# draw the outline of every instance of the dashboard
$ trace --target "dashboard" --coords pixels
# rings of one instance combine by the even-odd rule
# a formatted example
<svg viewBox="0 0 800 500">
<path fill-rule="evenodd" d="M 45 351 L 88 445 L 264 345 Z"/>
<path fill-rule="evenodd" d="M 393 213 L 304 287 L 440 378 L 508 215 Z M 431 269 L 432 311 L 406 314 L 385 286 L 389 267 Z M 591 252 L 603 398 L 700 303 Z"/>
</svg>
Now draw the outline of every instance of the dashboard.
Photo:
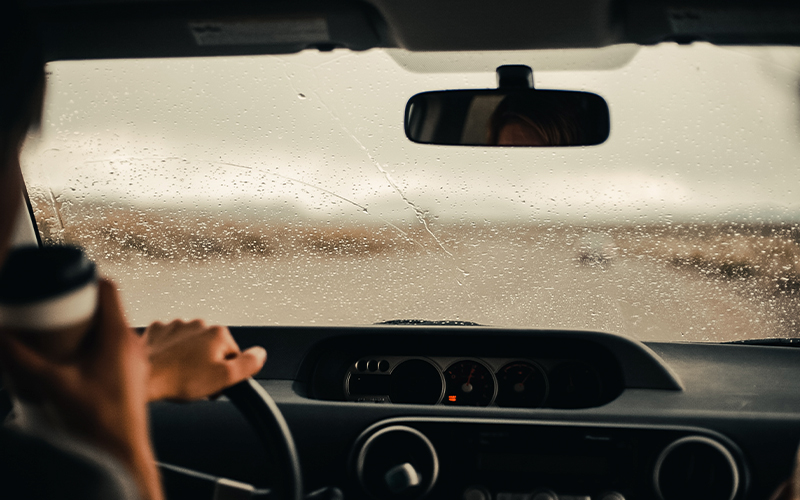
<svg viewBox="0 0 800 500">
<path fill-rule="evenodd" d="M 717 500 L 765 499 L 790 475 L 800 436 L 800 351 L 792 348 L 688 343 L 641 343 L 624 337 L 596 332 L 562 332 L 438 326 L 378 326 L 355 328 L 231 328 L 241 346 L 260 344 L 269 350 L 269 361 L 257 378 L 279 405 L 295 438 L 306 491 L 335 486 L 348 499 L 583 500 Z M 223 399 L 187 405 L 160 403 L 153 406 L 153 428 L 159 460 L 264 487 L 264 470 L 270 467 L 270 457 L 259 446 L 242 417 Z"/>
<path fill-rule="evenodd" d="M 380 355 L 371 355 L 360 358 L 350 365 L 343 378 L 344 398 L 349 401 L 373 403 L 416 404 L 463 406 L 494 406 L 514 408 L 585 408 L 602 405 L 620 393 L 618 379 L 600 370 L 587 360 L 566 358 L 560 359 L 501 358 L 419 357 Z"/>
<path fill-rule="evenodd" d="M 512 500 L 619 500 L 631 498 L 683 499 L 730 500 L 736 497 L 743 485 L 742 476 L 744 468 L 740 450 L 723 436 L 697 428 L 579 425 L 566 425 L 556 422 L 524 422 L 487 420 L 406 418 L 383 422 L 365 431 L 357 443 L 355 465 L 359 484 L 373 498 L 420 498 L 428 493 L 434 498 L 452 498 Z"/>
</svg>

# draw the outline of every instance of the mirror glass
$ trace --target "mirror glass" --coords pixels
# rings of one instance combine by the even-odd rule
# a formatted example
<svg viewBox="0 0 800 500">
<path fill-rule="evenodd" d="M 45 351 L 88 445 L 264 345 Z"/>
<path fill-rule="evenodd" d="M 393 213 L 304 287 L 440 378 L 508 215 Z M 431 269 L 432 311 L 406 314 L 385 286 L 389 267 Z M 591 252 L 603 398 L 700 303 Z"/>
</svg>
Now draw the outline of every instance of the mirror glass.
<svg viewBox="0 0 800 500">
<path fill-rule="evenodd" d="M 405 129 L 407 137 L 414 142 L 430 144 L 482 146 L 513 146 L 546 147 L 598 145 L 609 137 L 610 126 L 608 106 L 603 98 L 593 93 L 570 91 L 523 89 L 516 90 L 498 89 L 460 90 L 426 92 L 415 95 L 408 101 L 405 114 Z"/>
</svg>

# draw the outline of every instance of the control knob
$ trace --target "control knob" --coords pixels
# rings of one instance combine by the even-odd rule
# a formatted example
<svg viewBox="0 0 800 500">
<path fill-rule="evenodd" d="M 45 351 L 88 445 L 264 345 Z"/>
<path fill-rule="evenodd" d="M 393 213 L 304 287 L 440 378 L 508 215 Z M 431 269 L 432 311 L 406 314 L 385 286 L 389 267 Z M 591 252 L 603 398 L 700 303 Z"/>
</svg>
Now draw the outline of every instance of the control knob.
<svg viewBox="0 0 800 500">
<path fill-rule="evenodd" d="M 394 494 L 399 494 L 413 487 L 418 486 L 421 482 L 421 477 L 411 463 L 405 462 L 405 463 L 397 465 L 389 469 L 384 476 L 387 488 Z"/>
<path fill-rule="evenodd" d="M 396 425 L 383 428 L 366 436 L 356 456 L 355 466 L 358 479 L 367 494 L 374 499 L 385 500 L 415 500 L 423 498 L 433 489 L 438 476 L 439 466 L 437 454 L 433 446 L 426 436 L 416 429 L 401 425 Z"/>
<path fill-rule="evenodd" d="M 462 500 L 491 500 L 491 495 L 487 489 L 483 487 L 479 486 L 470 486 L 465 489 L 462 495 Z"/>
</svg>

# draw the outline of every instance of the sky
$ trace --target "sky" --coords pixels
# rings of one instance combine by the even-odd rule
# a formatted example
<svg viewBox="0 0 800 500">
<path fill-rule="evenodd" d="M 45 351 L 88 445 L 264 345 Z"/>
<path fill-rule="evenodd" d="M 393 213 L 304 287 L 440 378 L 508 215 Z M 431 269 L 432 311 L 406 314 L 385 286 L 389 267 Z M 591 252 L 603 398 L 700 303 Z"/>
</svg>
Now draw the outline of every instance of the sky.
<svg viewBox="0 0 800 500">
<path fill-rule="evenodd" d="M 68 199 L 180 210 L 220 210 L 246 217 L 302 216 L 326 221 L 365 216 L 377 224 L 426 218 L 443 221 L 485 221 L 609 223 L 736 220 L 800 221 L 800 47 L 751 48 L 664 44 L 653 47 L 619 47 L 597 51 L 504 52 L 471 54 L 415 54 L 399 50 L 307 52 L 281 56 L 148 60 L 55 62 L 48 65 L 48 91 L 42 128 L 27 144 L 22 161 L 29 190 Z M 536 88 L 594 91 L 606 99 L 611 111 L 611 135 L 605 145 L 582 148 L 489 148 L 418 145 L 407 140 L 402 127 L 406 100 L 416 93 L 431 90 L 496 87 L 495 67 L 501 64 L 531 64 Z"/>
</svg>

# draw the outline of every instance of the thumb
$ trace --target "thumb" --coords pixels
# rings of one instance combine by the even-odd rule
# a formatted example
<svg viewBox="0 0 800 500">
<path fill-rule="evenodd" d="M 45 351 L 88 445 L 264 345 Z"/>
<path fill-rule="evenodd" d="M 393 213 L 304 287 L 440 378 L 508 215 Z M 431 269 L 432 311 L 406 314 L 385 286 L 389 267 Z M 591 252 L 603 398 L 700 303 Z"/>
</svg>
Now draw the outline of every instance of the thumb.
<svg viewBox="0 0 800 500">
<path fill-rule="evenodd" d="M 267 359 L 267 351 L 263 347 L 259 346 L 254 346 L 249 348 L 242 352 L 240 356 L 244 356 L 252 358 L 252 362 L 255 369 L 254 373 L 258 372 L 264 365 Z"/>
<path fill-rule="evenodd" d="M 258 373 L 265 364 L 267 356 L 267 352 L 262 346 L 254 346 L 240 353 L 234 358 L 227 362 L 228 375 L 230 384 L 236 383 Z"/>
<path fill-rule="evenodd" d="M 95 328 L 93 332 L 95 348 L 100 353 L 118 353 L 122 351 L 120 347 L 126 343 L 131 335 L 135 335 L 127 324 L 119 295 L 113 283 L 105 278 L 99 280 L 98 287 L 98 303 Z"/>
</svg>

